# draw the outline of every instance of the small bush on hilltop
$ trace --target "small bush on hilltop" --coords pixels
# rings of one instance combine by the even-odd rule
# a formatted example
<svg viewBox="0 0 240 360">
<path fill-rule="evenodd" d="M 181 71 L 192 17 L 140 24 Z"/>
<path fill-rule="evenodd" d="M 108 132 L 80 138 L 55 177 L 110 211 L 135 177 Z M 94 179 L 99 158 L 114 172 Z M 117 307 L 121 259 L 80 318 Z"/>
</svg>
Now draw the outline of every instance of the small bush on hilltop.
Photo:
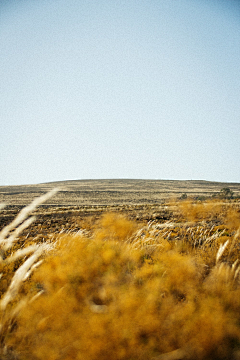
<svg viewBox="0 0 240 360">
<path fill-rule="evenodd" d="M 224 189 L 223 187 L 220 191 L 220 198 L 227 199 L 232 199 L 233 197 L 233 191 L 229 190 L 231 189 L 226 187 Z"/>
</svg>

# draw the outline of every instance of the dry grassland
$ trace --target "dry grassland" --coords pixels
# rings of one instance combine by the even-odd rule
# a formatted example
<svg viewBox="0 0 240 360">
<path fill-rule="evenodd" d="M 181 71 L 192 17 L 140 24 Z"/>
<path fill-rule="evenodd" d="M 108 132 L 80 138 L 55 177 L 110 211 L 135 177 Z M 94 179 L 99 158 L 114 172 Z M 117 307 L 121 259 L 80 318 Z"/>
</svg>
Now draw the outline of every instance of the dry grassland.
<svg viewBox="0 0 240 360">
<path fill-rule="evenodd" d="M 1 210 L 0 225 L 0 320 L 0 359 L 13 360 L 169 360 L 192 359 L 207 360 L 240 359 L 240 184 L 231 184 L 189 181 L 105 180 L 91 180 L 12 187 L 0 187 L 0 201 L 8 204 Z M 225 199 L 219 196 L 220 189 L 228 187 L 233 191 L 233 199 Z M 45 194 L 56 185 L 61 189 L 56 193 Z"/>
</svg>

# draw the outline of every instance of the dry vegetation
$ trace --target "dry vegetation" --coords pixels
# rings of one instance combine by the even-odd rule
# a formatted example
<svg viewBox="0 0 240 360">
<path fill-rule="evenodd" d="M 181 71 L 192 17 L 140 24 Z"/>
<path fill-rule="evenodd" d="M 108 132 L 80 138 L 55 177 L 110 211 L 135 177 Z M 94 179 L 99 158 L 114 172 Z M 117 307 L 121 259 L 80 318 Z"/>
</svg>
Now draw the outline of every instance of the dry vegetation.
<svg viewBox="0 0 240 360">
<path fill-rule="evenodd" d="M 189 197 L 185 200 L 170 200 L 160 204 L 101 205 L 70 208 L 50 207 L 34 210 L 42 201 L 46 201 L 52 194 L 46 194 L 16 215 L 16 208 L 12 208 L 14 214 L 10 215 L 10 209 L 2 209 L 2 229 L 0 233 L 1 258 L 0 303 L 1 359 L 15 360 L 115 360 L 240 359 L 240 251 L 240 202 L 238 198 L 226 199 L 219 197 L 197 200 Z"/>
</svg>

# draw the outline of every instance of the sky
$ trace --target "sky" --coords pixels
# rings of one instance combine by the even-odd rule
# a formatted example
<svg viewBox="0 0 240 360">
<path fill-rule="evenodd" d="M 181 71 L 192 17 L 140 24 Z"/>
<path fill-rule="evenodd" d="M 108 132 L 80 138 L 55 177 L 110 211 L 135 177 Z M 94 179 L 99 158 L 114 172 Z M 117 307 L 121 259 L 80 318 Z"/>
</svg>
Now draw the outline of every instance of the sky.
<svg viewBox="0 0 240 360">
<path fill-rule="evenodd" d="M 83 179 L 148 179 L 203 180 L 227 182 L 240 182 L 240 1 L 236 0 L 14 0 L 0 0 L 0 185 L 34 184 L 53 181 Z"/>
</svg>

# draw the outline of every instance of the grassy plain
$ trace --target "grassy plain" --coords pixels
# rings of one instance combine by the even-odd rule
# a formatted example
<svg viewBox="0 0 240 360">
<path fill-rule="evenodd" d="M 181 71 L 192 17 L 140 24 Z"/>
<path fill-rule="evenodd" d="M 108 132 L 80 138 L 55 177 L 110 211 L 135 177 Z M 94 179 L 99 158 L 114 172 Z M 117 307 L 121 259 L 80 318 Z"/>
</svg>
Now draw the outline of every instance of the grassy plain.
<svg viewBox="0 0 240 360">
<path fill-rule="evenodd" d="M 240 210 L 240 184 L 188 181 L 108 180 L 88 180 L 14 187 L 0 187 L 1 201 L 9 204 L 1 211 L 0 224 L 0 265 L 1 269 L 0 292 L 0 359 L 13 360 L 113 360 L 127 360 L 240 359 Z M 232 199 L 225 199 L 219 196 L 221 188 L 230 188 L 234 195 Z M 60 188 L 59 192 L 49 196 L 42 195 L 55 186 Z M 23 207 L 39 195 L 44 196 L 29 207 Z"/>
<path fill-rule="evenodd" d="M 32 185 L 10 186 L 0 186 L 0 203 L 6 204 L 5 210 L 0 213 L 0 227 L 12 220 L 22 207 L 30 203 L 33 199 L 42 195 L 56 187 L 59 188 L 59 192 L 37 209 L 35 213 L 38 215 L 38 223 L 48 225 L 49 231 L 65 228 L 72 229 L 79 226 L 79 221 L 90 216 L 97 218 L 106 211 L 110 212 L 115 211 L 126 214 L 132 219 L 145 221 L 157 219 L 158 221 L 170 219 L 173 209 L 170 203 L 185 194 L 190 198 L 208 198 L 219 193 L 222 188 L 226 187 L 230 187 L 235 196 L 240 196 L 240 183 L 226 183 L 203 181 L 145 180 L 135 180 L 127 179 L 109 180 L 86 180 L 64 181 Z"/>
<path fill-rule="evenodd" d="M 132 205 L 161 203 L 166 199 L 179 197 L 184 193 L 191 197 L 202 196 L 209 196 L 220 191 L 223 187 L 230 187 L 236 195 L 240 195 L 240 183 L 227 183 L 191 180 L 186 181 L 168 180 L 145 180 L 123 179 L 109 179 L 105 180 L 84 180 L 62 181 L 33 185 L 9 186 L 0 186 L 0 203 L 5 203 L 15 205 L 27 205 L 35 197 L 39 196 L 57 186 L 60 190 L 53 198 L 49 200 L 47 204 L 51 204 L 57 206 L 109 205 L 115 205 L 134 204 Z"/>
</svg>

